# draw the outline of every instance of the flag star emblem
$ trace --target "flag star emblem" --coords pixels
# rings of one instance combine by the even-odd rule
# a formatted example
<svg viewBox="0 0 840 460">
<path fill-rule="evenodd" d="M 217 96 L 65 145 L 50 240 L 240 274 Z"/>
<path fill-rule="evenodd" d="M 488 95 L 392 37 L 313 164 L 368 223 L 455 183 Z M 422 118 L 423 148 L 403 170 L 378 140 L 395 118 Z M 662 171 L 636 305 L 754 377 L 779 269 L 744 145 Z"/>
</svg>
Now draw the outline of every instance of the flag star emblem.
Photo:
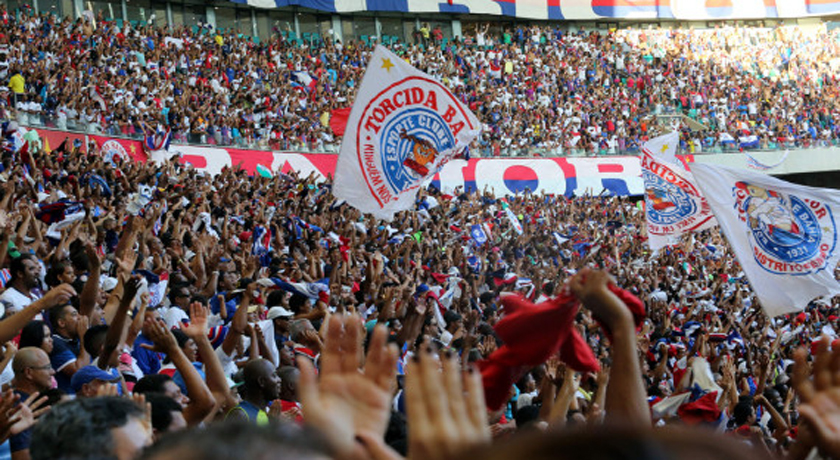
<svg viewBox="0 0 840 460">
<path fill-rule="evenodd" d="M 389 58 L 383 58 L 382 60 L 382 64 L 381 68 L 386 69 L 386 71 L 390 72 L 390 70 L 394 65 Z"/>
</svg>

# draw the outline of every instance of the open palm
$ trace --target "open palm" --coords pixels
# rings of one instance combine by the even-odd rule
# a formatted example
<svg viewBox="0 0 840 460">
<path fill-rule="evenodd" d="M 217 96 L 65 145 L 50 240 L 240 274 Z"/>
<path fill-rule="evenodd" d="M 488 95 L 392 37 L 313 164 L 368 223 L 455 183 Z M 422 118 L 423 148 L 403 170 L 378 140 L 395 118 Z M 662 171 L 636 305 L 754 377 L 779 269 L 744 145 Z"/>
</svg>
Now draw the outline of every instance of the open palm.
<svg viewBox="0 0 840 460">
<path fill-rule="evenodd" d="M 325 434 L 340 454 L 351 456 L 361 450 L 354 440 L 358 434 L 382 437 L 386 431 L 390 415 L 390 404 L 395 383 L 397 348 L 387 344 L 387 328 L 380 326 L 374 330 L 364 368 L 360 371 L 361 341 L 361 323 L 359 317 L 354 315 L 332 315 L 329 320 L 324 349 L 321 356 L 320 380 L 316 379 L 314 367 L 308 359 L 300 358 L 301 378 L 299 389 L 305 420 Z"/>
</svg>

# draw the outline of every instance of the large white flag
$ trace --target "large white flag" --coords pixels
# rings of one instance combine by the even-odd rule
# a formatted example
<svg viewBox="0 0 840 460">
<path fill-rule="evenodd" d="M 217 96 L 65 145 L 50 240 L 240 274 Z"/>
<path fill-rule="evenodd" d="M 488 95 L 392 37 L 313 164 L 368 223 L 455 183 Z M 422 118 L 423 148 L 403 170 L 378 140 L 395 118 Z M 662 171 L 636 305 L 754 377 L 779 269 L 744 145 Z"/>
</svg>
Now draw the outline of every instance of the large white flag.
<svg viewBox="0 0 840 460">
<path fill-rule="evenodd" d="M 419 187 L 453 157 L 461 153 L 480 132 L 480 124 L 477 118 L 453 96 L 451 92 L 438 81 L 414 68 L 402 59 L 381 46 L 377 46 L 369 63 L 348 120 L 337 164 L 335 181 L 333 189 L 334 195 L 360 210 L 390 221 L 395 213 L 412 207 Z"/>
<path fill-rule="evenodd" d="M 840 259 L 840 253 L 837 249 L 837 217 L 840 213 L 840 192 L 792 184 L 757 172 L 714 165 L 694 163 L 691 168 L 698 185 L 708 200 L 743 269 L 767 314 L 771 317 L 804 309 L 810 301 L 817 297 L 840 293 L 840 284 L 834 279 L 834 269 Z"/>
<path fill-rule="evenodd" d="M 675 154 L 680 139 L 676 131 L 650 140 L 643 145 L 641 158 L 643 179 L 645 188 L 645 205 L 649 243 L 650 247 L 655 250 L 676 242 L 679 235 L 712 227 L 716 222 L 710 207 L 694 184 L 692 175 L 681 166 Z"/>
</svg>

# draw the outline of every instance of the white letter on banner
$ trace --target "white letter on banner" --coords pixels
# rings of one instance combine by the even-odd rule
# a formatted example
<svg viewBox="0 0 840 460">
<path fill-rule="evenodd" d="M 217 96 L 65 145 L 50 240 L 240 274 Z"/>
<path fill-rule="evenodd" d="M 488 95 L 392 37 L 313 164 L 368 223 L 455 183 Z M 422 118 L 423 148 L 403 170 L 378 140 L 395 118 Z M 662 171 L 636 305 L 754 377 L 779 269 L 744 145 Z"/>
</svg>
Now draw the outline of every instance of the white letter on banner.
<svg viewBox="0 0 840 460">
<path fill-rule="evenodd" d="M 304 155 L 291 153 L 274 153 L 271 169 L 275 174 L 282 172 L 287 162 L 292 170 L 297 171 L 300 177 L 304 178 L 314 171 L 320 179 L 324 177 L 321 173 Z"/>
<path fill-rule="evenodd" d="M 617 157 L 615 158 L 568 158 L 567 162 L 575 168 L 577 184 L 575 194 L 582 195 L 588 191 L 597 196 L 604 188 L 620 194 L 625 193 L 632 195 L 641 195 L 645 189 L 641 175 L 641 164 L 638 157 Z"/>
<path fill-rule="evenodd" d="M 495 195 L 499 197 L 514 193 L 505 181 L 506 178 L 511 184 L 515 181 L 537 181 L 536 187 L 530 187 L 532 192 L 537 193 L 543 191 L 547 194 L 564 194 L 566 190 L 566 178 L 564 172 L 555 161 L 543 159 L 531 160 L 497 159 L 486 159 L 477 161 L 475 168 L 476 187 L 480 192 L 484 190 L 485 184 L 490 189 L 495 189 Z"/>
<path fill-rule="evenodd" d="M 174 149 L 179 151 L 184 157 L 185 161 L 192 163 L 196 169 L 203 170 L 212 176 L 220 173 L 225 166 L 231 167 L 231 159 L 229 153 L 223 149 L 198 147 L 194 147 L 182 145 L 178 145 Z M 199 157 L 205 159 L 206 165 L 197 164 L 198 162 L 191 161 L 189 157 Z"/>
<path fill-rule="evenodd" d="M 468 161 L 461 159 L 455 159 L 446 164 L 439 173 L 440 184 L 439 187 L 443 193 L 452 193 L 456 187 L 460 187 L 463 193 L 465 184 L 464 175 L 464 170 L 468 165 Z"/>
</svg>

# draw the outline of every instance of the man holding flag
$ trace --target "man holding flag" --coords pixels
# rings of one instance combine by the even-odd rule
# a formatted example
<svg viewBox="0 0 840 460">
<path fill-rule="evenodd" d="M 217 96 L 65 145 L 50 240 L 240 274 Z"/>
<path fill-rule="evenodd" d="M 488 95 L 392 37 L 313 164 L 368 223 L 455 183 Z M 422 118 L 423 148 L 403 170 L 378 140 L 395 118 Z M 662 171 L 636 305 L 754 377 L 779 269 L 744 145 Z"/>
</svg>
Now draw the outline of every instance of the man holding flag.
<svg viewBox="0 0 840 460">
<path fill-rule="evenodd" d="M 464 151 L 480 132 L 480 121 L 454 97 L 450 91 L 438 81 L 414 68 L 403 60 L 380 45 L 373 53 L 348 120 L 338 160 L 333 191 L 336 196 L 362 211 L 390 221 L 396 212 L 409 209 L 414 205 L 417 189 L 437 172 L 450 160 Z"/>
</svg>

